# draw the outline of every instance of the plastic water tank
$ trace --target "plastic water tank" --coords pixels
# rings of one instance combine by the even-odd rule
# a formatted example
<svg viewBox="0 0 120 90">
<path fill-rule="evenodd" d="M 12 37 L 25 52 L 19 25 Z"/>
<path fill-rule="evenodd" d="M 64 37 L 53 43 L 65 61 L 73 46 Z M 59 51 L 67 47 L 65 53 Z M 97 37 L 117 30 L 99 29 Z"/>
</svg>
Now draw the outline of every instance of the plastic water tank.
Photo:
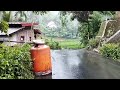
<svg viewBox="0 0 120 90">
<path fill-rule="evenodd" d="M 31 57 L 33 61 L 33 70 L 35 73 L 36 74 L 40 75 L 44 75 L 52 73 L 52 69 L 51 58 L 50 47 L 46 45 L 45 46 L 45 42 L 40 40 L 33 40 L 34 45 L 31 49 L 30 51 L 31 53 Z"/>
</svg>

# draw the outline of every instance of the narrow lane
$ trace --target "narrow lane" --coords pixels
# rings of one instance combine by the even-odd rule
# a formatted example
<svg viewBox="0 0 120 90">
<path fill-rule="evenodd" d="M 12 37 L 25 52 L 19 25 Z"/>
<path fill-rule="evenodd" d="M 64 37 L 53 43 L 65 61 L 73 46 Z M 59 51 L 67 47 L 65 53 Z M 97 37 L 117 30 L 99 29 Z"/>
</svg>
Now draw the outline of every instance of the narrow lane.
<svg viewBox="0 0 120 90">
<path fill-rule="evenodd" d="M 94 53 L 88 52 L 86 50 L 82 49 L 78 50 L 51 50 L 52 58 L 52 79 L 120 79 L 120 63 L 117 63 L 113 61 L 111 61 L 100 56 Z"/>
</svg>

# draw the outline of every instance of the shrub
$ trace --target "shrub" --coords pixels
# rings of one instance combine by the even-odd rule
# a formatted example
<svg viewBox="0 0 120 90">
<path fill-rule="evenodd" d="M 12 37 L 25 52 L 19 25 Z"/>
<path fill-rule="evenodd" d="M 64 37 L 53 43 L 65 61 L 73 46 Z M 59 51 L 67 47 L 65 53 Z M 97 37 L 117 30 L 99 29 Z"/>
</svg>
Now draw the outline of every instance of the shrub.
<svg viewBox="0 0 120 90">
<path fill-rule="evenodd" d="M 30 56 L 30 52 L 29 51 L 31 46 L 27 44 L 25 44 L 21 46 L 17 45 L 13 47 L 6 46 L 2 44 L 0 46 L 1 50 L 0 48 L 0 79 L 33 79 L 34 77 L 32 70 L 32 65 Z"/>
<path fill-rule="evenodd" d="M 100 52 L 103 56 L 108 57 L 109 57 L 115 60 L 120 59 L 120 48 L 119 44 L 110 43 L 108 44 L 103 45 L 100 49 Z"/>
<path fill-rule="evenodd" d="M 97 48 L 99 44 L 99 39 L 91 39 L 90 38 L 89 43 L 88 45 L 92 48 Z"/>
<path fill-rule="evenodd" d="M 59 42 L 51 40 L 46 39 L 45 41 L 48 46 L 50 46 L 51 49 L 61 49 L 61 47 L 59 43 Z"/>
</svg>

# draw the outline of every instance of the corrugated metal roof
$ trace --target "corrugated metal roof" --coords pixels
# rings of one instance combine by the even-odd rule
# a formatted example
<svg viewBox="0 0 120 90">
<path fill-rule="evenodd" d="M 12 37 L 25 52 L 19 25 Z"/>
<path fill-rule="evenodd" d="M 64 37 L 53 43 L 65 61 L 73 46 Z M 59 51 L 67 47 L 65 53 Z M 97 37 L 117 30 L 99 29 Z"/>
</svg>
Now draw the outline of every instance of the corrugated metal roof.
<svg viewBox="0 0 120 90">
<path fill-rule="evenodd" d="M 33 25 L 31 24 L 35 25 L 38 25 L 38 23 L 34 23 L 26 22 L 8 22 L 8 24 L 19 24 L 26 25 L 26 24 L 30 25 L 28 24 Z"/>
<path fill-rule="evenodd" d="M 5 33 L 0 31 L 0 35 L 8 35 L 13 33 L 23 28 L 9 28 L 7 34 Z"/>
<path fill-rule="evenodd" d="M 21 24 L 23 22 L 8 22 L 8 24 Z"/>
</svg>

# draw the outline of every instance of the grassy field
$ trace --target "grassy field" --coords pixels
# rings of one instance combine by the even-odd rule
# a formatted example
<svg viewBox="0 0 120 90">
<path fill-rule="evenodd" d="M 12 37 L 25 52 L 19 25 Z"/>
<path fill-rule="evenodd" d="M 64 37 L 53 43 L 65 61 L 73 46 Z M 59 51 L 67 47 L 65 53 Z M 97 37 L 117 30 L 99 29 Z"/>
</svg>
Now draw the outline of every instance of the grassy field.
<svg viewBox="0 0 120 90">
<path fill-rule="evenodd" d="M 60 46 L 63 48 L 61 49 L 78 49 L 83 48 L 83 46 L 80 42 L 79 39 L 72 39 L 58 38 L 48 38 L 49 40 L 53 39 L 51 40 L 59 42 Z"/>
</svg>

